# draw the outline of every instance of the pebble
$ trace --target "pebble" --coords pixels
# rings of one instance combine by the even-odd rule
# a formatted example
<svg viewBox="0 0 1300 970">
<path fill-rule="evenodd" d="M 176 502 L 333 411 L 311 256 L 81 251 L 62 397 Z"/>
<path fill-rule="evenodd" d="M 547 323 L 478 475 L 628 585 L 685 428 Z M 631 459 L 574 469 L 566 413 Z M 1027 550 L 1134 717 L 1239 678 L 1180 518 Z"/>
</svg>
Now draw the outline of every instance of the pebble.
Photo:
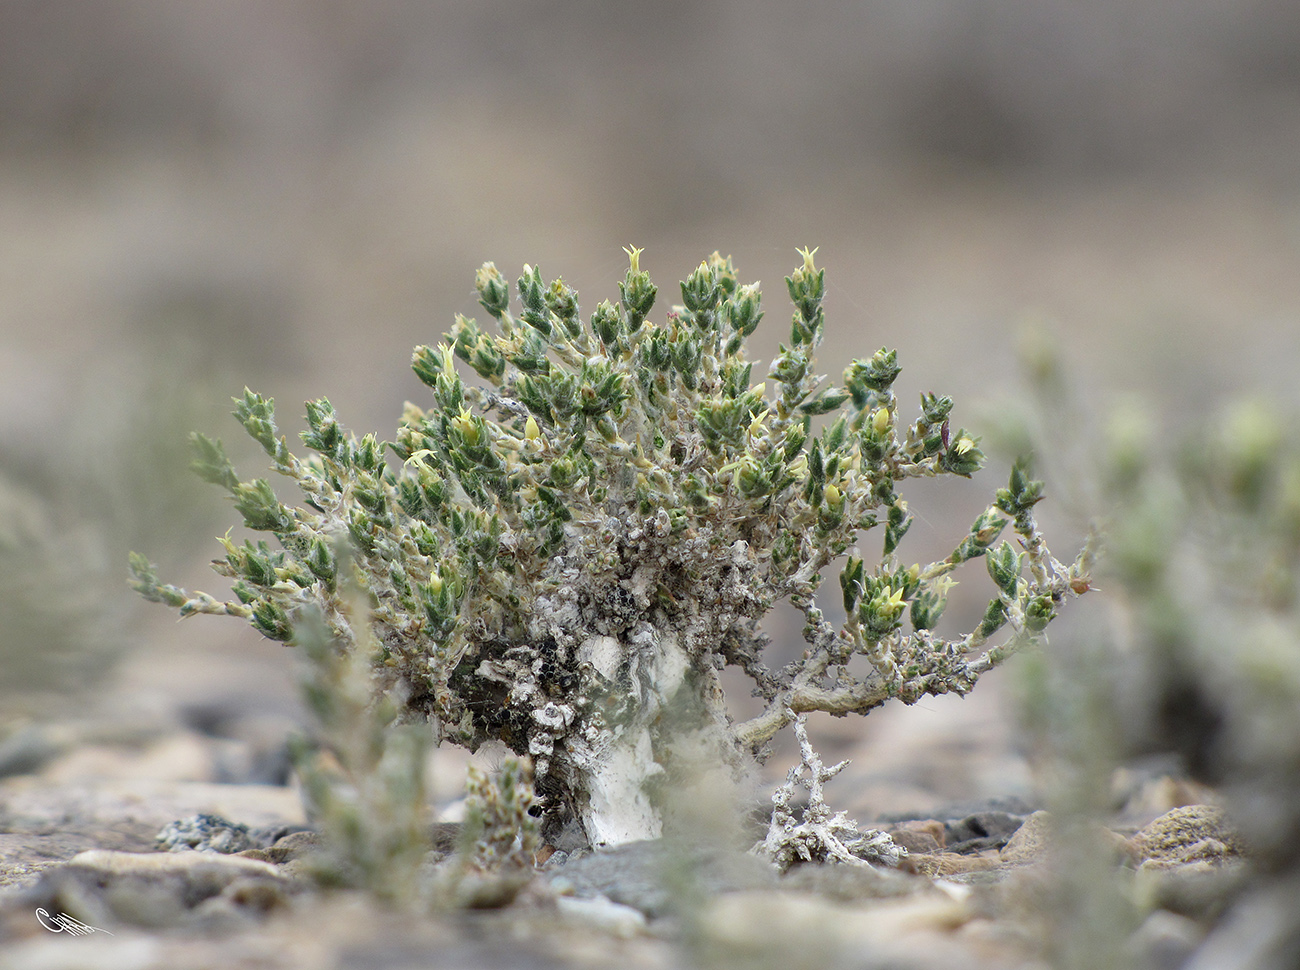
<svg viewBox="0 0 1300 970">
<path fill-rule="evenodd" d="M 1193 862 L 1220 864 L 1242 857 L 1242 846 L 1238 837 L 1229 825 L 1222 810 L 1214 806 L 1201 804 L 1175 808 L 1158 817 L 1129 840 L 1128 845 L 1135 858 L 1146 868 L 1181 866 Z"/>
<path fill-rule="evenodd" d="M 996 850 L 1004 847 L 1025 822 L 1025 816 L 1001 811 L 981 811 L 959 819 L 954 819 L 944 823 L 943 847 L 951 852 L 970 853 L 990 849 Z"/>
<path fill-rule="evenodd" d="M 561 896 L 554 900 L 561 917 L 579 926 L 593 929 L 626 939 L 645 931 L 648 924 L 645 914 L 636 908 L 615 902 L 604 896 L 597 896 L 585 898 Z"/>
<path fill-rule="evenodd" d="M 1047 812 L 1041 810 L 1030 815 L 1015 832 L 1000 851 L 1001 862 L 1010 865 L 1023 865 L 1038 861 L 1050 840 L 1051 815 Z"/>
<path fill-rule="evenodd" d="M 201 813 L 185 819 L 174 821 L 163 828 L 155 838 L 159 847 L 167 851 L 209 851 L 227 854 L 232 854 L 255 848 L 261 848 L 250 835 L 248 826 L 231 822 L 218 816 L 207 813 Z"/>
<path fill-rule="evenodd" d="M 1204 938 L 1204 931 L 1194 920 L 1163 910 L 1157 910 L 1149 915 L 1136 932 L 1126 941 L 1124 950 L 1136 966 L 1149 970 L 1181 970 Z"/>
</svg>

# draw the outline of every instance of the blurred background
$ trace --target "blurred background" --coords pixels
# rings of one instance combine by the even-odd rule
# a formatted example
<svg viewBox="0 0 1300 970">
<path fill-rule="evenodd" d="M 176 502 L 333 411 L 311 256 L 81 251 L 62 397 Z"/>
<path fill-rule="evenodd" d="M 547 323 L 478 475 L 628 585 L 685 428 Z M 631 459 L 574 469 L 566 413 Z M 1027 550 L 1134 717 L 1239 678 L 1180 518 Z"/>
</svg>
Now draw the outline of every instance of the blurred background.
<svg viewBox="0 0 1300 970">
<path fill-rule="evenodd" d="M 586 310 L 617 294 L 628 243 L 640 246 L 666 307 L 678 281 L 715 248 L 732 255 L 743 279 L 765 282 L 767 317 L 754 353 L 769 361 L 788 318 L 781 278 L 797 264 L 796 246 L 816 246 L 829 281 L 826 371 L 887 344 L 899 350 L 903 402 L 929 389 L 953 395 L 968 427 L 1020 393 L 1020 351 L 1027 329 L 1050 342 L 1072 371 L 1083 409 L 1103 412 L 1132 391 L 1152 396 L 1172 422 L 1192 425 L 1241 388 L 1297 403 L 1300 354 L 1300 6 L 1286 0 L 874 0 L 700 0 L 621 4 L 582 0 L 485 0 L 472 4 L 407 0 L 118 0 L 0 0 L 0 601 L 1 725 L 14 739 L 27 718 L 85 710 L 90 697 L 120 725 L 166 721 L 209 736 L 254 735 L 296 718 L 291 656 L 234 621 L 177 624 L 168 611 L 136 602 L 126 585 L 128 549 L 145 552 L 172 583 L 226 593 L 205 564 L 232 518 L 219 494 L 185 472 L 189 429 L 223 437 L 246 477 L 264 465 L 227 412 L 245 384 L 278 400 L 281 426 L 294 440 L 304 400 L 327 394 L 351 429 L 391 434 L 404 399 L 424 400 L 407 362 L 413 345 L 435 342 L 457 312 L 476 313 L 473 270 L 493 259 L 512 280 L 526 261 L 578 287 Z M 1021 762 L 1000 761 L 972 782 L 969 747 L 1013 730 L 992 699 L 927 703 L 871 730 L 888 745 L 947 744 L 954 756 L 932 768 L 930 798 L 1028 787 Z M 945 554 L 1006 473 L 1006 455 L 971 488 L 935 489 L 910 537 L 915 558 Z M 1064 556 L 1083 528 L 1064 481 L 1048 523 Z M 7 747 L 0 773 L 41 761 L 58 747 L 49 739 Z"/>
</svg>

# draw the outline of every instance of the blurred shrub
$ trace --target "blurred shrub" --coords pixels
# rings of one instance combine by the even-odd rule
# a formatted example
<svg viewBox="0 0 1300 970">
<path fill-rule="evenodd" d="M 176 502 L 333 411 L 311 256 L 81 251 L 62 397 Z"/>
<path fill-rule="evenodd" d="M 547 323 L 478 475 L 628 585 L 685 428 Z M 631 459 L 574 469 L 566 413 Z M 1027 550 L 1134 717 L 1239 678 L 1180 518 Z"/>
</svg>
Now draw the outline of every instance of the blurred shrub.
<svg viewBox="0 0 1300 970">
<path fill-rule="evenodd" d="M 131 616 L 136 604 L 122 581 L 119 562 L 132 542 L 157 542 L 172 556 L 181 556 L 214 532 L 219 505 L 184 473 L 184 458 L 188 453 L 187 425 L 203 417 L 191 399 L 205 383 L 200 379 L 167 379 L 185 370 L 174 362 L 153 380 L 142 374 L 114 373 L 101 384 L 90 379 L 80 389 L 84 397 L 66 412 L 70 417 L 41 429 L 25 447 L 12 441 L 0 453 L 0 670 L 0 718 L 63 714 L 103 686 L 103 678 L 132 642 Z"/>
<path fill-rule="evenodd" d="M 1081 841 L 1091 820 L 1111 818 L 1117 809 L 1110 781 L 1115 768 L 1131 757 L 1173 754 L 1189 776 L 1218 787 L 1232 822 L 1251 851 L 1251 875 L 1189 965 L 1196 968 L 1280 968 L 1300 965 L 1300 715 L 1300 445 L 1292 431 L 1300 415 L 1264 399 L 1240 396 L 1173 430 L 1152 401 L 1111 397 L 1103 409 L 1083 407 L 1045 341 L 1035 341 L 1027 357 L 1044 425 L 1010 430 L 1019 447 L 1032 438 L 1058 481 L 1068 481 L 1078 512 L 1103 512 L 1107 541 L 1097 572 L 1097 589 L 1112 609 L 1108 628 L 1079 631 L 1022 665 L 1023 713 L 1040 757 L 1049 799 Z M 1043 895 L 1049 953 L 1058 967 L 1122 966 L 1122 926 L 1133 926 L 1149 904 L 1094 853 L 1075 851 L 1053 891 Z"/>
</svg>

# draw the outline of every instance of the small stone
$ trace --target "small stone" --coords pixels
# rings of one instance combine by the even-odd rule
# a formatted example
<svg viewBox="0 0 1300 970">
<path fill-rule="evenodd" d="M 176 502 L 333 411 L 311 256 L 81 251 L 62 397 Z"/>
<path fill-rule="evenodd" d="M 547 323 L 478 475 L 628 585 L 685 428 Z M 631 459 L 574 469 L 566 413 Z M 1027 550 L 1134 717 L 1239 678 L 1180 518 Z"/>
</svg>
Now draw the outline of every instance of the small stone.
<svg viewBox="0 0 1300 970">
<path fill-rule="evenodd" d="M 1050 843 L 1052 819 L 1050 813 L 1040 810 L 1029 816 L 1010 838 L 1000 852 L 1001 862 L 1010 865 L 1025 865 L 1037 861 Z"/>
<path fill-rule="evenodd" d="M 949 852 L 972 853 L 990 849 L 1002 849 L 1026 821 L 1024 816 L 1001 811 L 983 811 L 945 823 L 945 837 L 942 842 Z"/>
<path fill-rule="evenodd" d="M 1003 863 L 997 856 L 967 856 L 953 853 L 943 852 L 930 854 L 918 854 L 910 855 L 901 861 L 899 868 L 907 872 L 934 877 L 950 876 L 974 872 L 997 870 Z"/>
<path fill-rule="evenodd" d="M 1192 919 L 1163 910 L 1157 910 L 1151 914 L 1125 944 L 1124 949 L 1135 965 L 1152 970 L 1178 970 L 1186 965 L 1204 937 L 1204 932 Z"/>
<path fill-rule="evenodd" d="M 250 835 L 248 826 L 233 822 L 212 814 L 201 813 L 190 817 L 170 823 L 157 834 L 156 841 L 161 849 L 173 852 L 190 850 L 234 854 L 256 847 Z"/>
<path fill-rule="evenodd" d="M 954 941 L 954 931 L 972 919 L 970 907 L 938 889 L 863 905 L 844 905 L 809 894 L 767 890 L 725 893 L 711 901 L 700 917 L 703 946 L 714 948 L 715 964 L 741 966 L 846 966 L 880 968 L 893 967 L 943 967 L 984 968 L 990 966 Z"/>
<path fill-rule="evenodd" d="M 258 859 L 276 865 L 282 865 L 294 861 L 319 850 L 323 844 L 320 834 L 312 831 L 295 831 L 280 838 L 266 848 L 250 849 L 239 853 L 240 857 Z"/>
<path fill-rule="evenodd" d="M 555 901 L 560 915 L 569 921 L 625 939 L 635 936 L 645 931 L 647 924 L 646 916 L 636 908 L 615 902 L 604 896 L 583 898 L 560 896 Z"/>
<path fill-rule="evenodd" d="M 1225 863 L 1241 857 L 1243 850 L 1238 836 L 1228 825 L 1221 809 L 1205 804 L 1175 808 L 1157 818 L 1128 841 L 1130 852 L 1146 867 L 1166 867 L 1184 865 L 1192 862 Z"/>
<path fill-rule="evenodd" d="M 932 854 L 945 847 L 946 831 L 945 824 L 935 819 L 907 821 L 891 826 L 886 830 L 896 844 L 911 854 Z"/>
<path fill-rule="evenodd" d="M 1175 865 L 1145 863 L 1139 868 L 1135 885 L 1138 896 L 1149 907 L 1163 909 L 1197 921 L 1210 922 L 1218 919 L 1225 912 L 1247 883 L 1249 875 L 1243 862 L 1239 860 L 1233 864 L 1201 861 Z"/>
<path fill-rule="evenodd" d="M 109 875 L 200 874 L 206 876 L 211 874 L 224 884 L 239 875 L 262 875 L 280 879 L 280 875 L 272 865 L 253 860 L 209 854 L 203 855 L 123 852 L 104 850 L 90 850 L 79 854 L 66 864 L 66 868 L 92 870 Z"/>
</svg>

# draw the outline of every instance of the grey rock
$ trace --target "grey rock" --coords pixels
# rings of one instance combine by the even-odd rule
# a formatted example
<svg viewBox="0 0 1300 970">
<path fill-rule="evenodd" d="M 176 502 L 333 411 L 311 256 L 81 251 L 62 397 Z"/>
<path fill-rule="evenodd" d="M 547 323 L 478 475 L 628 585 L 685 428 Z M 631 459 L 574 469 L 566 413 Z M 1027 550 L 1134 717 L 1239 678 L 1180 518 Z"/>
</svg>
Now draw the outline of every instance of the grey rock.
<svg viewBox="0 0 1300 970">
<path fill-rule="evenodd" d="M 768 888 L 777 885 L 777 876 L 771 866 L 753 856 L 735 849 L 674 843 L 653 839 L 571 856 L 564 865 L 544 875 L 557 892 L 584 898 L 601 896 L 636 909 L 653 918 L 674 912 L 674 900 L 687 889 L 709 895 L 732 890 Z"/>
<path fill-rule="evenodd" d="M 945 838 L 944 843 L 947 851 L 959 853 L 973 853 L 991 849 L 1002 849 L 1025 821 L 1025 816 L 1001 811 L 983 811 L 944 822 Z"/>
<path fill-rule="evenodd" d="M 184 851 L 188 850 L 209 851 L 227 854 L 241 853 L 253 849 L 269 849 L 288 836 L 313 831 L 307 826 L 289 823 L 252 827 L 209 813 L 201 813 L 168 823 L 155 837 L 155 846 L 166 851 Z"/>
<path fill-rule="evenodd" d="M 191 850 L 231 854 L 254 848 L 261 848 L 250 835 L 248 826 L 230 821 L 212 814 L 202 813 L 169 823 L 156 835 L 156 842 L 161 849 L 172 852 Z"/>
<path fill-rule="evenodd" d="M 1138 874 L 1138 887 L 1154 906 L 1205 923 L 1217 921 L 1237 899 L 1247 885 L 1251 874 L 1244 864 L 1239 861 L 1233 864 L 1220 864 L 1192 863 L 1176 867 L 1143 868 Z"/>
<path fill-rule="evenodd" d="M 1272 879 L 1246 893 L 1225 917 L 1217 923 L 1207 939 L 1196 951 L 1185 970 L 1291 970 L 1300 965 L 1300 898 L 1300 877 L 1293 873 L 1286 878 Z"/>
<path fill-rule="evenodd" d="M 582 897 L 561 897 L 556 898 L 556 906 L 562 917 L 580 926 L 591 928 L 624 938 L 629 938 L 645 931 L 647 924 L 646 916 L 639 910 L 624 904 L 616 903 L 604 896 Z"/>
<path fill-rule="evenodd" d="M 68 748 L 72 740 L 70 732 L 47 725 L 34 723 L 23 726 L 0 741 L 0 778 L 36 772 Z"/>
<path fill-rule="evenodd" d="M 850 901 L 898 897 L 929 889 L 931 885 L 930 879 L 907 872 L 871 866 L 832 864 L 811 864 L 793 867 L 779 882 L 782 889 L 810 892 L 835 900 Z"/>
<path fill-rule="evenodd" d="M 1157 910 L 1150 915 L 1133 935 L 1126 941 L 1124 950 L 1135 966 L 1148 970 L 1177 970 L 1185 966 L 1203 938 L 1204 932 L 1193 920 L 1162 910 Z"/>
</svg>

